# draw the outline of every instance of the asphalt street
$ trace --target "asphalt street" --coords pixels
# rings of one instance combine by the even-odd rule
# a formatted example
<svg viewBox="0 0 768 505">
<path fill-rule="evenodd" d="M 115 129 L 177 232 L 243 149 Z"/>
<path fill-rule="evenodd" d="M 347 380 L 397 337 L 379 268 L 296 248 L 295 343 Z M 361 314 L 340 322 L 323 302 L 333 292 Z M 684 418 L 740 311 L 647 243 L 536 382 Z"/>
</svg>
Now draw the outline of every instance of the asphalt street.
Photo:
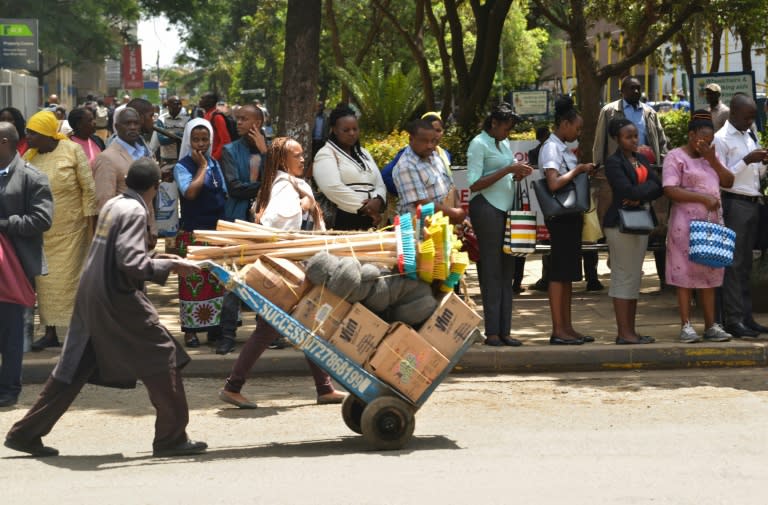
<svg viewBox="0 0 768 505">
<path fill-rule="evenodd" d="M 768 377 L 763 369 L 578 373 L 543 375 L 462 375 L 449 377 L 416 415 L 415 435 L 403 451 L 374 452 L 342 423 L 339 406 L 316 406 L 310 377 L 253 378 L 243 391 L 260 405 L 256 410 L 238 410 L 221 403 L 216 396 L 222 380 L 189 378 L 186 383 L 191 409 L 190 437 L 208 441 L 211 450 L 205 455 L 176 459 L 151 458 L 153 411 L 144 390 L 118 391 L 89 386 L 45 441 L 61 450 L 60 457 L 36 460 L 0 447 L 0 486 L 3 503 L 25 505 L 102 503 L 119 504 L 286 504 L 309 503 L 364 504 L 422 503 L 547 504 L 765 504 L 765 464 L 768 445 Z M 16 409 L 0 410 L 0 429 L 5 430 L 26 411 L 41 386 L 27 386 Z"/>
</svg>

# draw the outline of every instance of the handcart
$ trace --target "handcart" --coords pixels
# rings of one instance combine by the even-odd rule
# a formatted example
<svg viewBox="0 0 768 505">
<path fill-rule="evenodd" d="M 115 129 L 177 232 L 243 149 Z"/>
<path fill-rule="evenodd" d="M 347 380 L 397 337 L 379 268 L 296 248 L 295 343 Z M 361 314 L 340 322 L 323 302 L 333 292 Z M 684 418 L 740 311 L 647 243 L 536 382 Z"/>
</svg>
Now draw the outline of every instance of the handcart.
<svg viewBox="0 0 768 505">
<path fill-rule="evenodd" d="M 474 341 L 474 332 L 470 334 L 445 368 L 418 399 L 413 402 L 350 359 L 328 342 L 317 336 L 290 315 L 275 305 L 224 268 L 211 261 L 202 261 L 199 266 L 209 269 L 229 290 L 233 292 L 259 316 L 304 353 L 311 360 L 324 370 L 350 393 L 342 405 L 342 417 L 346 425 L 354 432 L 362 435 L 369 445 L 378 450 L 395 450 L 404 447 L 412 436 L 415 426 L 415 413 L 426 401 L 435 389 L 446 377 Z"/>
</svg>

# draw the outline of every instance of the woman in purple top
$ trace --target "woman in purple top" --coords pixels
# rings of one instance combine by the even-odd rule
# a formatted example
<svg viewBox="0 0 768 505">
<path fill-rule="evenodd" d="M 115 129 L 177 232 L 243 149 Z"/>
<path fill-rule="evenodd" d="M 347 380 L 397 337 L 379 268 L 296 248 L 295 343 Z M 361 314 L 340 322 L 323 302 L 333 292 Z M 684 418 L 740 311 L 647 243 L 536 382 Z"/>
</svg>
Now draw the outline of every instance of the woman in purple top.
<svg viewBox="0 0 768 505">
<path fill-rule="evenodd" d="M 714 128 L 709 111 L 695 111 L 689 123 L 687 144 L 668 153 L 663 162 L 663 182 L 664 194 L 672 201 L 667 236 L 666 283 L 677 287 L 677 295 L 682 328 L 679 339 L 686 344 L 703 340 L 690 325 L 690 308 L 693 289 L 697 289 L 704 317 L 706 330 L 704 339 L 712 341 L 725 341 L 731 338 L 715 321 L 715 288 L 723 284 L 724 268 L 713 268 L 690 261 L 688 257 L 690 225 L 691 221 L 712 219 L 721 223 L 720 202 L 720 188 L 732 187 L 734 176 L 718 159 L 713 145 Z"/>
</svg>

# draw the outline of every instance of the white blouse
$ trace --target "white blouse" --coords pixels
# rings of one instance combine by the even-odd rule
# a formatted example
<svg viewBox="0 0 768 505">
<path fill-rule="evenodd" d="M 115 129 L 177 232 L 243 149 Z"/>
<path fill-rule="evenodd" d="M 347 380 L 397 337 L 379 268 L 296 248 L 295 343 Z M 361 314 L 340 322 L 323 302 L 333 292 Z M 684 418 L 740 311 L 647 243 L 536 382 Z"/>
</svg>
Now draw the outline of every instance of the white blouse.
<svg viewBox="0 0 768 505">
<path fill-rule="evenodd" d="M 301 198 L 294 186 L 294 181 L 307 195 L 312 195 L 312 189 L 305 180 L 291 176 L 283 171 L 279 171 L 274 181 L 271 189 L 269 202 L 261 217 L 260 224 L 286 231 L 300 230 L 305 213 L 301 207 Z"/>
<path fill-rule="evenodd" d="M 329 200 L 337 205 L 343 211 L 354 214 L 362 207 L 364 201 L 379 195 L 386 203 L 386 189 L 380 171 L 369 152 L 363 148 L 365 168 L 341 149 L 329 141 L 316 153 L 313 164 L 313 176 L 318 188 Z"/>
</svg>

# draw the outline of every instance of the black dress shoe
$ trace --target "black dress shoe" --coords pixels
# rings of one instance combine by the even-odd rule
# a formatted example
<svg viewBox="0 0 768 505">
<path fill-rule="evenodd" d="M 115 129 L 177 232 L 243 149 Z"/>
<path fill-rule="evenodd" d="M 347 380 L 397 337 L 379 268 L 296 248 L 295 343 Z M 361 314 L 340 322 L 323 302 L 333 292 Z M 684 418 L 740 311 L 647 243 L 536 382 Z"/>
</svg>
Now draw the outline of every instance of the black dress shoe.
<svg viewBox="0 0 768 505">
<path fill-rule="evenodd" d="M 759 333 L 768 333 L 768 327 L 762 325 L 754 321 L 747 321 L 744 325 L 750 329 Z"/>
<path fill-rule="evenodd" d="M 754 338 L 758 336 L 759 332 L 751 329 L 746 326 L 742 323 L 736 323 L 738 324 L 728 325 L 724 328 L 726 332 L 737 338 Z"/>
<path fill-rule="evenodd" d="M 498 347 L 505 346 L 505 344 L 500 338 L 496 337 L 494 338 L 486 338 L 484 342 L 484 345 Z"/>
<path fill-rule="evenodd" d="M 520 340 L 507 336 L 503 337 L 500 337 L 500 341 L 505 345 L 508 346 L 517 347 L 522 346 L 522 342 Z"/>
<path fill-rule="evenodd" d="M 226 336 L 220 339 L 216 347 L 215 353 L 221 355 L 225 355 L 231 352 L 235 349 L 235 341 L 232 337 Z"/>
<path fill-rule="evenodd" d="M 174 447 L 163 449 L 153 449 L 153 457 L 165 457 L 182 456 L 200 454 L 206 452 L 207 446 L 206 442 L 199 442 L 188 440 L 187 441 Z"/>
<path fill-rule="evenodd" d="M 1 396 L 0 397 L 0 408 L 5 407 L 9 407 L 15 405 L 18 401 L 18 397 L 13 395 L 3 395 Z"/>
<path fill-rule="evenodd" d="M 46 348 L 53 347 L 62 347 L 57 337 L 50 337 L 46 335 L 35 341 L 31 345 L 31 349 L 34 351 L 41 351 Z"/>
<path fill-rule="evenodd" d="M 43 445 L 41 440 L 38 439 L 36 442 L 23 442 L 14 440 L 10 438 L 6 438 L 4 446 L 13 450 L 26 453 L 36 457 L 45 457 L 58 456 L 59 452 L 57 449 Z"/>
<path fill-rule="evenodd" d="M 595 341 L 594 337 L 589 335 L 583 335 L 580 337 L 584 342 L 585 343 L 591 343 Z"/>
<path fill-rule="evenodd" d="M 595 281 L 589 281 L 586 286 L 586 291 L 600 291 L 604 289 L 604 285 L 598 280 L 593 280 Z"/>
<path fill-rule="evenodd" d="M 581 345 L 585 342 L 583 338 L 566 339 L 559 337 L 551 336 L 549 341 L 550 345 Z"/>
</svg>

